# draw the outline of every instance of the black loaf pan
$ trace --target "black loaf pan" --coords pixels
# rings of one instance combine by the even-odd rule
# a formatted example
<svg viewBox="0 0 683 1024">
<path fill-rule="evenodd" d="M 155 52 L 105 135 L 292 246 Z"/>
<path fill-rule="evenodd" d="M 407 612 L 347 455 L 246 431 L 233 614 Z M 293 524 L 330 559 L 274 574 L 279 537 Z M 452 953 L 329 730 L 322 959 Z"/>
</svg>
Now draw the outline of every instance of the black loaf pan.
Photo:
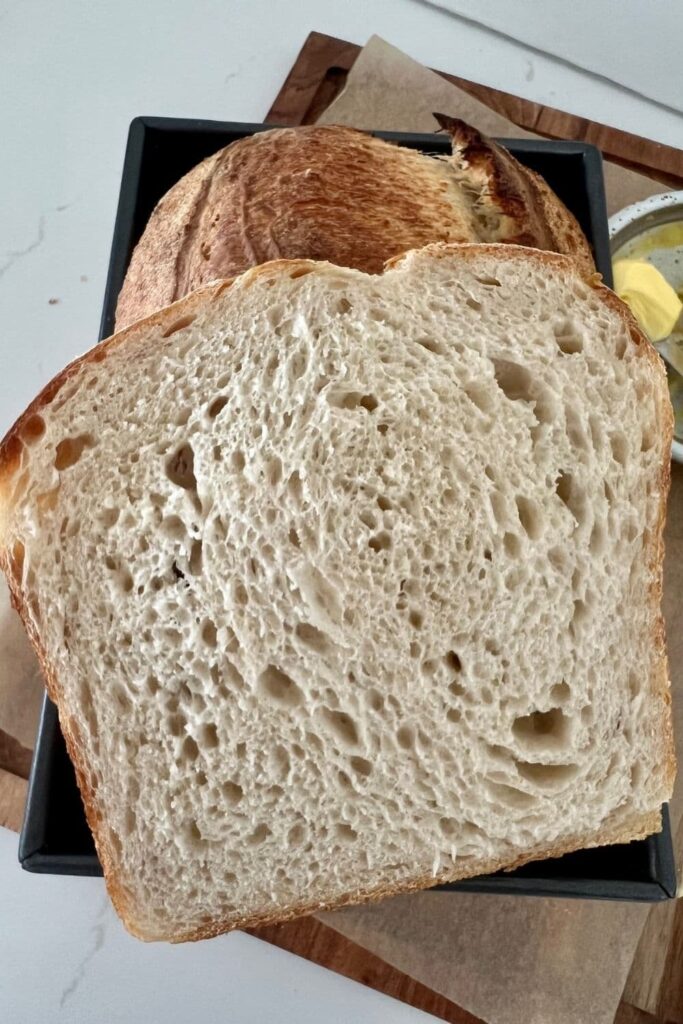
<svg viewBox="0 0 683 1024">
<path fill-rule="evenodd" d="M 262 130 L 268 126 L 180 119 L 137 117 L 130 126 L 99 336 L 106 337 L 113 331 L 116 300 L 133 250 L 157 201 L 178 179 L 201 160 L 234 140 Z M 484 876 L 438 887 L 445 890 L 551 896 L 653 901 L 675 897 L 676 882 L 667 806 L 663 807 L 663 831 L 642 841 L 582 851 L 525 866 L 513 872 Z M 46 696 L 38 732 L 19 852 L 20 863 L 28 871 L 54 874 L 99 875 L 101 871 L 53 704 Z M 601 157 L 596 147 L 574 142 L 503 140 L 508 149 L 522 162 L 541 174 L 575 215 L 593 248 L 597 265 L 607 283 L 612 281 Z M 450 140 L 443 135 L 376 133 L 381 137 L 415 149 L 436 153 L 450 153 Z"/>
</svg>

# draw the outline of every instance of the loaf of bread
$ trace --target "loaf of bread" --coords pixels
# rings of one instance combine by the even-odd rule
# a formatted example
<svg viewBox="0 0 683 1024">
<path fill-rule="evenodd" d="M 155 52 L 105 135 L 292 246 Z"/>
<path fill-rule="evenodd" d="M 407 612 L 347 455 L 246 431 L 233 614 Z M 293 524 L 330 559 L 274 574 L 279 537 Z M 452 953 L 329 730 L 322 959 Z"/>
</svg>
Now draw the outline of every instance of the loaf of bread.
<svg viewBox="0 0 683 1024">
<path fill-rule="evenodd" d="M 128 929 L 144 939 L 184 940 L 428 886 L 590 846 L 639 838 L 660 828 L 660 804 L 671 794 L 674 760 L 660 593 L 672 419 L 662 362 L 617 297 L 565 257 L 513 246 L 434 245 L 399 258 L 381 276 L 309 261 L 274 262 L 200 291 L 102 343 L 54 379 L 9 432 L 0 449 L 0 556 L 15 602 L 39 655 L 72 760 L 111 896 Z"/>
<path fill-rule="evenodd" d="M 386 259 L 431 242 L 511 242 L 574 255 L 586 273 L 594 269 L 590 248 L 575 219 L 541 177 L 519 163 L 507 151 L 457 119 L 436 115 L 439 125 L 452 136 L 452 158 L 435 158 L 341 126 L 313 126 L 270 130 L 244 138 L 203 161 L 173 187 L 158 204 L 134 253 L 118 300 L 116 326 L 118 330 L 216 279 L 232 277 L 260 263 L 279 258 L 310 258 L 380 274 Z"/>
</svg>

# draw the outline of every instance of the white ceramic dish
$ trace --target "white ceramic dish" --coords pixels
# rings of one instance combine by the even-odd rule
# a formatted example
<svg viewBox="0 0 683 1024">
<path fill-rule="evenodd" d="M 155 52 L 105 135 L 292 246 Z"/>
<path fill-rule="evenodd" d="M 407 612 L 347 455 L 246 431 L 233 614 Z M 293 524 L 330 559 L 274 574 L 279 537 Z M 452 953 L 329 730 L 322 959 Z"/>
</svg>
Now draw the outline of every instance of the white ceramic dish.
<svg viewBox="0 0 683 1024">
<path fill-rule="evenodd" d="M 627 256 L 644 237 L 668 225 L 683 224 L 683 190 L 655 195 L 625 208 L 611 217 L 609 221 L 610 246 L 612 255 Z M 683 289 L 683 237 L 677 246 L 653 247 L 644 258 L 653 263 L 664 275 L 672 286 L 679 292 Z M 675 435 L 672 445 L 672 459 L 683 463 L 683 376 L 667 363 L 670 392 L 676 420 Z"/>
</svg>

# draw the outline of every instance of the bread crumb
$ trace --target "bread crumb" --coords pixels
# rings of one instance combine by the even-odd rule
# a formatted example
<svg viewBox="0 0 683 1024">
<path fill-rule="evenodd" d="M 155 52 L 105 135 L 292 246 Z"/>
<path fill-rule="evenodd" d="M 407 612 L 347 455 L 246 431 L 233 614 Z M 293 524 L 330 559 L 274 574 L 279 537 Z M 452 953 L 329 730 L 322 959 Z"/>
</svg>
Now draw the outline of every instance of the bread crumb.
<svg viewBox="0 0 683 1024">
<path fill-rule="evenodd" d="M 55 305 L 60 303 L 61 302 L 60 298 L 55 297 L 51 297 L 48 301 L 50 305 Z"/>
</svg>

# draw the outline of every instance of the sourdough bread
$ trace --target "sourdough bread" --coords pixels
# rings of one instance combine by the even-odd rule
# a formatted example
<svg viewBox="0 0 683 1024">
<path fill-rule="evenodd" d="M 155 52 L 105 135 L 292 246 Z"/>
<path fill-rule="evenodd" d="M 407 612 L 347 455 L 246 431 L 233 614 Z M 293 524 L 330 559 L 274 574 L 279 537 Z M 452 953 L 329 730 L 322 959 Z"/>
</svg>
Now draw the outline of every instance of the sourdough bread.
<svg viewBox="0 0 683 1024">
<path fill-rule="evenodd" d="M 391 144 L 356 130 L 338 126 L 311 126 L 271 130 L 245 137 L 206 159 L 181 179 L 159 202 L 134 252 L 118 301 L 116 323 L 118 330 L 218 278 L 228 278 L 275 258 L 310 258 L 380 274 L 387 258 L 431 242 L 512 242 L 574 255 L 587 273 L 594 269 L 590 248 L 575 219 L 545 183 L 502 148 L 460 120 L 436 114 L 439 125 L 453 137 L 453 157 L 446 159 L 429 157 L 416 150 Z"/>
<path fill-rule="evenodd" d="M 56 377 L 11 430 L 0 449 L 0 558 L 54 698 L 112 898 L 127 927 L 142 938 L 180 941 L 457 879 L 582 847 L 637 838 L 659 828 L 659 807 L 671 792 L 674 767 L 667 673 L 661 612 L 662 532 L 668 483 L 671 413 L 662 363 L 621 302 L 569 259 L 520 247 L 436 245 L 405 255 L 379 276 L 314 262 L 276 262 L 200 291 L 101 344 Z"/>
</svg>

